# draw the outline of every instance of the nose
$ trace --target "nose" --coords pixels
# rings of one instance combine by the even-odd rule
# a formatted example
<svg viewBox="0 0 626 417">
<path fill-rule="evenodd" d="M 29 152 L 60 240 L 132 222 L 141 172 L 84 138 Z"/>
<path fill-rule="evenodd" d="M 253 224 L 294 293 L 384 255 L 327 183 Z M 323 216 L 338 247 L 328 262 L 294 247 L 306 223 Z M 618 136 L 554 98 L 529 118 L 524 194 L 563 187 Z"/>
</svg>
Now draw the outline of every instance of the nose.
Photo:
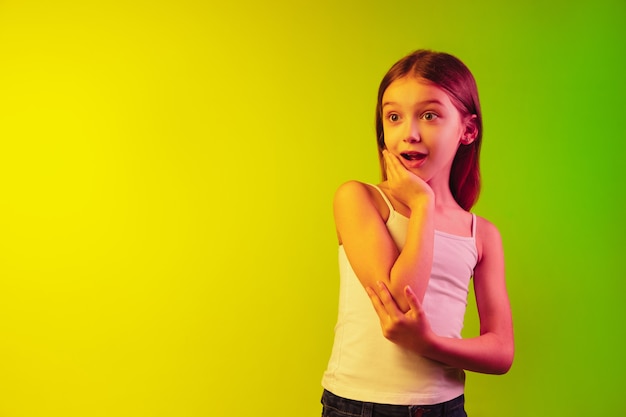
<svg viewBox="0 0 626 417">
<path fill-rule="evenodd" d="M 408 143 L 413 143 L 420 142 L 421 140 L 418 123 L 418 121 L 414 120 L 413 120 L 407 123 L 407 132 L 405 133 L 405 137 L 404 141 Z"/>
</svg>

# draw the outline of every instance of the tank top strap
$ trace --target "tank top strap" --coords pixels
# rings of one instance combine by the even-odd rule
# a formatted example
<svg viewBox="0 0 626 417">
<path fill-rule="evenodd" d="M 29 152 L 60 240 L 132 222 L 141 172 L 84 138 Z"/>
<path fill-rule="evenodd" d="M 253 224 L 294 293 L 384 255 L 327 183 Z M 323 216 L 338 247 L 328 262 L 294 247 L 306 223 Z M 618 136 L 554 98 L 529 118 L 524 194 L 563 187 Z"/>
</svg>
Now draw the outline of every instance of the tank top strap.
<svg viewBox="0 0 626 417">
<path fill-rule="evenodd" d="M 472 214 L 472 230 L 471 234 L 473 239 L 475 240 L 476 238 L 476 227 L 477 219 L 475 214 L 473 212 Z"/>
<path fill-rule="evenodd" d="M 390 218 L 394 215 L 395 210 L 390 201 L 383 191 L 376 185 L 372 184 L 368 184 L 378 191 L 387 205 L 390 212 L 389 216 Z"/>
</svg>

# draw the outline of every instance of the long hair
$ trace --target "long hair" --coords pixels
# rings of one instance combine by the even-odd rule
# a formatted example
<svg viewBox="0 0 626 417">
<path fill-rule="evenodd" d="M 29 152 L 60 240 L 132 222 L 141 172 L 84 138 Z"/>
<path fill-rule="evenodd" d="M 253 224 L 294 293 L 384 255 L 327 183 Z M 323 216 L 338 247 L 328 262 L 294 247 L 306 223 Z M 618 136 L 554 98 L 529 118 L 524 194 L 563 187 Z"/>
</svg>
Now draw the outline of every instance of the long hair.
<svg viewBox="0 0 626 417">
<path fill-rule="evenodd" d="M 463 62 L 450 54 L 425 50 L 418 50 L 403 58 L 394 64 L 383 78 L 379 86 L 376 110 L 376 129 L 378 150 L 383 182 L 386 178 L 386 169 L 382 155 L 385 144 L 383 127 L 382 104 L 383 94 L 391 83 L 400 78 L 407 76 L 423 78 L 433 83 L 446 92 L 454 105 L 463 117 L 476 115 L 475 121 L 478 133 L 474 141 L 466 145 L 461 143 L 453 160 L 450 177 L 450 189 L 455 200 L 464 209 L 469 211 L 477 201 L 481 184 L 479 164 L 479 156 L 483 130 L 482 123 L 482 117 L 477 88 L 473 75 Z"/>
</svg>

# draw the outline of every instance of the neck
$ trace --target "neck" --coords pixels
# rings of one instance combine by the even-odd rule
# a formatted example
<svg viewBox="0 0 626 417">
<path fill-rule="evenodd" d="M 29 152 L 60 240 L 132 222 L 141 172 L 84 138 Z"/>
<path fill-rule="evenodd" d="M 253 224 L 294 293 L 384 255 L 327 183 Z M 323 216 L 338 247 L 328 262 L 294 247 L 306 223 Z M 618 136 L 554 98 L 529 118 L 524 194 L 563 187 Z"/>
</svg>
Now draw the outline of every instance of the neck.
<svg viewBox="0 0 626 417">
<path fill-rule="evenodd" d="M 435 195 L 435 208 L 437 212 L 451 208 L 456 209 L 460 207 L 454 198 L 450 189 L 449 182 L 449 178 L 447 177 L 441 180 L 433 179 L 428 183 Z"/>
</svg>

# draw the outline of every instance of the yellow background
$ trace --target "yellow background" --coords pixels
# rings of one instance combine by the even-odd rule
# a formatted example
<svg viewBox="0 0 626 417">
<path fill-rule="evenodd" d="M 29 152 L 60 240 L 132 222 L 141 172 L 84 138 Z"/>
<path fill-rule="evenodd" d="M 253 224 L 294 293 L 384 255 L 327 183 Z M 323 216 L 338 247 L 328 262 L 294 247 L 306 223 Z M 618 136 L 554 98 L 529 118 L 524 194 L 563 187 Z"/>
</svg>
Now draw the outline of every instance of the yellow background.
<svg viewBox="0 0 626 417">
<path fill-rule="evenodd" d="M 337 299 L 336 245 L 330 208 L 335 187 L 347 180 L 378 181 L 373 129 L 376 88 L 387 68 L 404 54 L 421 47 L 452 52 L 468 64 L 478 81 L 485 118 L 483 166 L 485 190 L 475 211 L 497 223 L 504 237 L 518 348 L 514 369 L 503 377 L 468 375 L 467 408 L 471 416 L 582 415 L 622 415 L 626 409 L 623 397 L 624 289 L 624 145 L 626 6 L 622 0 L 583 2 L 501 2 L 351 1 L 73 1 L 0 1 L 0 417 L 69 416 L 319 416 L 320 380 L 330 351 Z M 475 308 L 470 304 L 466 334 L 476 333 Z"/>
</svg>

